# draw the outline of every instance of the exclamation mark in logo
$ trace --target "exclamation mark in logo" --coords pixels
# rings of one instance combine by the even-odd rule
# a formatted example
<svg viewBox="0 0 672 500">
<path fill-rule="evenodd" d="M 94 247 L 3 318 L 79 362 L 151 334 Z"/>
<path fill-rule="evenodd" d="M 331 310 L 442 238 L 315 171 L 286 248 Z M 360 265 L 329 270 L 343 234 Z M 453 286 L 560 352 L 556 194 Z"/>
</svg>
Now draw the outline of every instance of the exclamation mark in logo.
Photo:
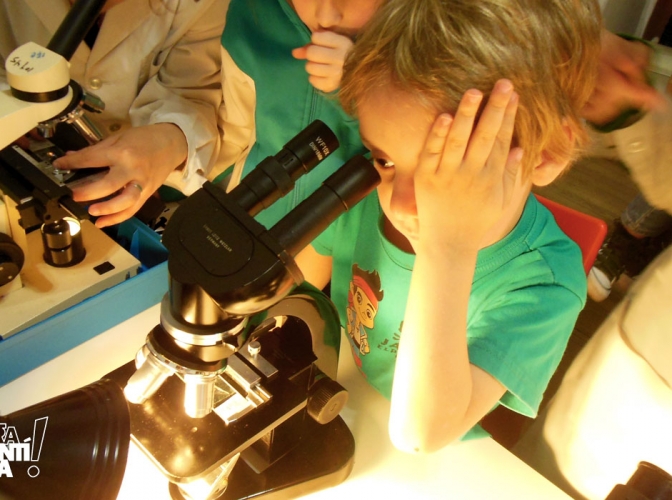
<svg viewBox="0 0 672 500">
<path fill-rule="evenodd" d="M 31 461 L 35 462 L 39 461 L 40 455 L 48 421 L 48 417 L 43 417 L 35 420 L 32 440 L 31 445 Z M 39 467 L 35 465 L 31 465 L 28 469 L 28 475 L 33 478 L 38 476 L 40 472 Z"/>
</svg>

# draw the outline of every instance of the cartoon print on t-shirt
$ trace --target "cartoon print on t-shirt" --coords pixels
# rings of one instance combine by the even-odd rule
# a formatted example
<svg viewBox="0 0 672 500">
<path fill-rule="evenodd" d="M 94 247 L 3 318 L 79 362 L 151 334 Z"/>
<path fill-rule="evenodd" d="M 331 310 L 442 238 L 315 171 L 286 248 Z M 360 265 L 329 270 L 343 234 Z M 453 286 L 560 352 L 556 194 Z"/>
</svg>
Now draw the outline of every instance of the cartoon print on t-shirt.
<svg viewBox="0 0 672 500">
<path fill-rule="evenodd" d="M 392 353 L 396 359 L 400 339 L 402 328 L 403 330 L 403 320 L 402 320 L 399 327 L 398 332 L 393 333 L 392 337 L 386 337 L 378 344 L 377 348 L 382 351 Z"/>
<path fill-rule="evenodd" d="M 375 271 L 369 272 L 361 269 L 355 263 L 352 268 L 353 277 L 349 287 L 347 311 L 347 327 L 348 333 L 358 348 L 360 353 L 364 355 L 370 352 L 366 328 L 370 329 L 374 328 L 374 320 L 378 310 L 378 304 L 383 298 L 384 293 L 381 289 L 380 275 Z"/>
</svg>

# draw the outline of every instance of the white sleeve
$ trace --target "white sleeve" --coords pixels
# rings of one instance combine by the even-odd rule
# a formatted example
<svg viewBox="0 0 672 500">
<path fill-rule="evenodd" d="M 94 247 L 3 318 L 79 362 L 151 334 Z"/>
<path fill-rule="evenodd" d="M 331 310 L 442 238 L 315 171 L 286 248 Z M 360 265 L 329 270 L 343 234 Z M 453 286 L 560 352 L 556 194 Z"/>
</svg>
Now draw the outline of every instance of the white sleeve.
<svg viewBox="0 0 672 500">
<path fill-rule="evenodd" d="M 668 99 L 667 109 L 648 113 L 636 123 L 626 128 L 614 131 L 611 134 L 619 156 L 629 169 L 633 179 L 649 203 L 672 214 L 672 101 Z"/>
<path fill-rule="evenodd" d="M 222 98 L 220 82 L 221 61 L 220 56 L 220 41 L 229 0 L 203 0 L 199 3 L 182 0 L 176 12 L 172 34 L 180 37 L 172 43 L 169 39 L 153 61 L 152 76 L 140 91 L 129 112 L 133 126 L 161 123 L 173 123 L 181 129 L 187 139 L 188 149 L 187 161 L 182 170 L 175 170 L 169 177 L 166 183 L 188 194 L 199 188 L 218 157 L 221 141 L 217 120 L 217 114 Z"/>
</svg>

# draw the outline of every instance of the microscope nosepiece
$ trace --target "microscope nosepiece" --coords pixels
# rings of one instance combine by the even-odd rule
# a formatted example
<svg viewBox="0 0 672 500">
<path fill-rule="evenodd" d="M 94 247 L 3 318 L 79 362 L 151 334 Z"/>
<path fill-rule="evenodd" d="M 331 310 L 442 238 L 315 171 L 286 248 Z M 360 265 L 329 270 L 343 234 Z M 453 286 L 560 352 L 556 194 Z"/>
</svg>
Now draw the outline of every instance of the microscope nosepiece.
<svg viewBox="0 0 672 500">
<path fill-rule="evenodd" d="M 130 378 L 124 390 L 127 401 L 134 404 L 142 404 L 153 395 L 173 372 L 161 363 L 150 352 L 147 356 L 142 364 Z"/>
</svg>

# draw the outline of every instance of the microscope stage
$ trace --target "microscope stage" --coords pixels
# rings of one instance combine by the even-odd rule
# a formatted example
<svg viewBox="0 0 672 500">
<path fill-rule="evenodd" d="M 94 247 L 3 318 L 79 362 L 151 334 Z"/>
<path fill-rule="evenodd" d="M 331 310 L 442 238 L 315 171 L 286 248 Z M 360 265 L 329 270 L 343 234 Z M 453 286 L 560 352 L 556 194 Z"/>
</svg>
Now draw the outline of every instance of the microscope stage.
<svg viewBox="0 0 672 500">
<path fill-rule="evenodd" d="M 228 487 L 219 500 L 258 498 L 290 499 L 339 484 L 348 477 L 354 464 L 355 438 L 340 416 L 323 425 L 318 423 L 306 413 L 306 394 L 305 383 L 310 375 L 309 370 L 304 370 L 292 381 L 281 375 L 267 382 L 266 387 L 274 395 L 268 403 L 257 408 L 237 421 L 227 424 L 214 412 L 201 419 L 193 419 L 186 416 L 183 409 L 184 385 L 176 376 L 171 376 L 151 398 L 141 405 L 130 404 L 131 434 L 136 444 L 169 481 L 172 499 L 183 500 L 176 484 L 188 483 L 204 476 L 238 453 L 242 454 L 228 477 Z M 105 376 L 123 387 L 135 370 L 135 362 L 130 362 Z M 274 441 L 279 443 L 280 453 L 275 453 L 267 445 Z M 283 445 L 289 442 L 293 443 L 289 448 Z"/>
</svg>

